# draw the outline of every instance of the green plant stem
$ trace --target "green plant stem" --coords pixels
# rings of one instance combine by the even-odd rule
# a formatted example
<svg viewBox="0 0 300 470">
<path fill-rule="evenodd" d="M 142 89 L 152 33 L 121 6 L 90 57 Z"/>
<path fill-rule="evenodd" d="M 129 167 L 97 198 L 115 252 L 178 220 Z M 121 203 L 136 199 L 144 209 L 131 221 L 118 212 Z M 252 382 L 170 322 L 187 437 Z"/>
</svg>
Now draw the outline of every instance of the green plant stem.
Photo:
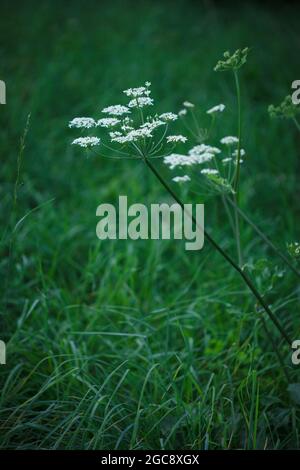
<svg viewBox="0 0 300 470">
<path fill-rule="evenodd" d="M 232 214 L 231 213 L 230 208 L 229 208 L 227 203 L 228 201 L 224 194 L 221 195 L 223 204 L 228 218 L 229 222 L 230 225 L 234 236 L 235 236 L 235 225 Z"/>
<path fill-rule="evenodd" d="M 211 244 L 223 257 L 240 275 L 269 317 L 289 346 L 291 346 L 292 342 L 288 335 L 267 304 L 255 287 L 250 279 L 246 274 L 240 267 L 219 245 L 209 234 L 204 228 L 199 226 L 194 216 L 191 213 L 190 216 L 193 221 L 199 229 L 204 231 L 205 236 Z M 180 206 L 184 210 L 184 204 L 168 184 L 161 176 L 148 158 L 145 155 L 143 158 L 145 163 L 156 177 L 162 185 Z"/>
<path fill-rule="evenodd" d="M 238 211 L 237 196 L 238 195 L 234 194 L 234 210 L 235 230 L 235 236 L 237 249 L 238 261 L 239 266 L 242 266 L 243 262 L 241 249 L 240 234 L 240 224 Z"/>
<path fill-rule="evenodd" d="M 233 206 L 235 206 L 237 211 L 242 217 L 256 232 L 265 243 L 277 254 L 294 273 L 300 278 L 300 273 L 285 255 L 274 245 L 271 241 L 259 228 L 255 223 L 251 221 L 247 215 L 238 207 L 237 207 L 231 199 L 225 197 L 226 201 L 230 203 Z"/>
<path fill-rule="evenodd" d="M 241 148 L 241 141 L 242 137 L 241 122 L 242 119 L 241 114 L 241 100 L 240 85 L 238 76 L 238 72 L 234 69 L 234 74 L 236 89 L 237 96 L 238 118 L 238 145 L 237 152 L 236 165 L 236 169 L 234 183 L 234 189 L 236 193 L 237 197 L 237 202 L 239 199 L 239 190 L 240 170 Z"/>
<path fill-rule="evenodd" d="M 234 200 L 235 204 L 234 208 L 235 228 L 235 235 L 237 248 L 238 262 L 240 267 L 243 264 L 240 237 L 240 223 L 237 208 L 239 204 L 239 194 L 240 172 L 241 148 L 242 131 L 241 130 L 241 99 L 240 86 L 238 74 L 238 70 L 234 70 L 234 76 L 236 88 L 237 100 L 238 124 L 238 130 L 237 128 L 238 136 L 238 144 L 236 162 L 236 166 L 234 180 L 233 185 L 235 193 L 234 196 Z"/>
</svg>

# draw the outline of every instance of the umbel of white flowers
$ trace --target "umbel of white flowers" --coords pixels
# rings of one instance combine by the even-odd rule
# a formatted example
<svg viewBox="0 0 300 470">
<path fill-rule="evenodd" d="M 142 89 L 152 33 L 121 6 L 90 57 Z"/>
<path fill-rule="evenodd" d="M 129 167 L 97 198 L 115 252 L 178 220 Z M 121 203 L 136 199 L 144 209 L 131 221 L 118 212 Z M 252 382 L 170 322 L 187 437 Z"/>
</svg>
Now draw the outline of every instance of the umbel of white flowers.
<svg viewBox="0 0 300 470">
<path fill-rule="evenodd" d="M 104 116 L 97 119 L 90 117 L 77 117 L 69 122 L 69 127 L 97 134 L 101 128 L 102 136 L 90 135 L 78 137 L 73 140 L 71 144 L 85 148 L 97 150 L 99 146 L 102 156 L 107 148 L 121 158 L 128 156 L 138 158 L 163 157 L 163 162 L 172 170 L 185 167 L 200 166 L 198 173 L 215 184 L 228 186 L 224 179 L 225 173 L 230 176 L 231 172 L 230 167 L 235 164 L 236 148 L 238 141 L 236 136 L 227 136 L 222 138 L 220 142 L 225 147 L 224 151 L 214 146 L 202 144 L 194 146 L 186 154 L 172 153 L 177 145 L 185 144 L 188 140 L 186 136 L 179 134 L 170 134 L 169 129 L 179 118 L 184 119 L 189 112 L 193 113 L 195 105 L 188 101 L 183 102 L 184 109 L 180 110 L 178 114 L 171 112 L 165 112 L 161 114 L 151 112 L 154 106 L 154 100 L 151 96 L 151 83 L 147 82 L 142 86 L 127 89 L 123 91 L 128 103 L 106 106 L 101 111 Z M 223 113 L 225 109 L 225 104 L 219 104 L 207 110 L 207 114 L 214 118 L 215 114 Z M 172 180 L 176 183 L 187 183 L 192 180 L 188 174 L 174 176 Z M 221 169 L 222 165 L 226 166 L 226 171 Z M 241 155 L 246 154 L 241 148 Z M 215 161 L 218 157 L 219 164 Z M 226 149 L 226 155 L 222 154 Z M 208 166 L 203 168 L 202 164 Z"/>
<path fill-rule="evenodd" d="M 150 114 L 149 110 L 153 107 L 154 101 L 151 96 L 151 82 L 146 82 L 144 86 L 127 89 L 123 92 L 129 100 L 126 104 L 118 104 L 108 106 L 102 109 L 102 113 L 106 116 L 97 120 L 90 117 L 77 117 L 69 122 L 69 127 L 78 129 L 93 130 L 94 132 L 98 128 L 104 128 L 108 130 L 105 140 L 95 135 L 77 138 L 73 140 L 72 144 L 87 148 L 98 146 L 108 140 L 113 144 L 120 145 L 112 150 L 121 152 L 124 156 L 124 151 L 131 155 L 141 156 L 143 155 L 152 156 L 164 145 L 184 143 L 187 141 L 187 137 L 180 134 L 176 134 L 168 135 L 168 129 L 169 125 L 178 119 L 178 115 L 171 112 L 165 112 L 161 114 Z"/>
</svg>

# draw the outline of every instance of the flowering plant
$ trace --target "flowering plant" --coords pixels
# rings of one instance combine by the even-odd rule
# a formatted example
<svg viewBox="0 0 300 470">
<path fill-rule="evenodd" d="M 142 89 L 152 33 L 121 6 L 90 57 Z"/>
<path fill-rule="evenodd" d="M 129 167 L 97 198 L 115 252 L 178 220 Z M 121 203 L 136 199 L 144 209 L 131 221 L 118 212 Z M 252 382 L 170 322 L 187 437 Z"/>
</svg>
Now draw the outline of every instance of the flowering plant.
<svg viewBox="0 0 300 470">
<path fill-rule="evenodd" d="M 238 261 L 236 262 L 203 227 L 199 227 L 193 215 L 188 214 L 199 229 L 203 230 L 206 238 L 231 266 L 236 270 L 287 343 L 291 345 L 291 340 L 264 298 L 259 292 L 246 272 L 247 262 L 244 269 L 241 263 L 241 252 L 239 232 L 239 217 L 241 216 L 255 229 L 258 234 L 299 277 L 300 274 L 286 258 L 239 208 L 238 199 L 240 168 L 245 152 L 241 145 L 241 98 L 238 71 L 246 63 L 248 49 L 238 50 L 232 55 L 225 53 L 224 60 L 217 62 L 216 71 L 233 70 L 237 92 L 238 116 L 237 136 L 226 136 L 221 138 L 219 146 L 206 143 L 211 134 L 215 120 L 225 109 L 225 105 L 221 103 L 205 111 L 212 121 L 209 129 L 201 128 L 197 119 L 194 104 L 186 100 L 178 113 L 166 112 L 159 114 L 150 112 L 155 103 L 151 95 L 151 82 L 146 82 L 144 86 L 126 89 L 124 93 L 129 101 L 125 104 L 119 104 L 103 108 L 102 113 L 106 116 L 96 120 L 90 117 L 75 118 L 69 122 L 69 127 L 96 132 L 100 128 L 107 132 L 99 137 L 95 135 L 76 138 L 72 143 L 91 150 L 102 149 L 100 155 L 104 156 L 104 148 L 114 153 L 114 158 L 135 158 L 143 161 L 166 190 L 184 210 L 184 203 L 152 162 L 154 158 L 161 158 L 171 171 L 184 169 L 185 173 L 191 168 L 197 170 L 197 177 L 204 179 L 217 192 L 221 194 L 235 232 L 238 250 Z M 176 121 L 181 122 L 196 141 L 192 147 L 184 153 L 173 152 L 177 145 L 187 144 L 188 138 L 182 134 L 169 133 L 169 128 Z M 193 179 L 191 174 L 176 175 L 172 179 L 173 183 L 189 184 Z M 262 315 L 261 317 L 265 330 L 272 340 Z M 191 114 L 194 129 L 187 121 Z M 231 217 L 228 203 L 234 211 L 234 218 Z M 227 197 L 228 193 L 233 199 Z"/>
</svg>

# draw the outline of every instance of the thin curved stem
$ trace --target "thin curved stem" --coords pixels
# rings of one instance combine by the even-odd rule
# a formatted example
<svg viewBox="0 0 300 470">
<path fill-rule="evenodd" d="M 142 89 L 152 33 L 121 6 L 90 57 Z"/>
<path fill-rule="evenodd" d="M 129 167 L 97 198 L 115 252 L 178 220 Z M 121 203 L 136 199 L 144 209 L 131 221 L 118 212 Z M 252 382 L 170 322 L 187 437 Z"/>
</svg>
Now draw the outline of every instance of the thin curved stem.
<svg viewBox="0 0 300 470">
<path fill-rule="evenodd" d="M 290 346 L 292 342 L 289 336 L 281 325 L 272 311 L 258 291 L 254 285 L 251 280 L 235 261 L 230 257 L 210 235 L 207 231 L 198 224 L 194 216 L 189 214 L 193 221 L 199 229 L 204 231 L 204 234 L 206 238 L 210 243 L 222 256 L 240 275 L 251 291 L 256 298 L 258 302 L 265 311 L 271 320 L 287 343 Z M 181 200 L 162 177 L 145 155 L 143 158 L 145 163 L 163 186 L 180 206 L 184 210 L 184 204 Z"/>
</svg>

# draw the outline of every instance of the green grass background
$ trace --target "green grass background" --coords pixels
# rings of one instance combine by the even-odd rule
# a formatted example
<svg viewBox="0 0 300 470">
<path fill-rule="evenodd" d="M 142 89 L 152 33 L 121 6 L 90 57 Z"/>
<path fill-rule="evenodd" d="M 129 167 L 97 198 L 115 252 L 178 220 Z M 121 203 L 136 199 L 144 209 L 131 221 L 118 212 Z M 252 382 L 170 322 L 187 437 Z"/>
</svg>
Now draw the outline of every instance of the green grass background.
<svg viewBox="0 0 300 470">
<path fill-rule="evenodd" d="M 119 194 L 128 194 L 129 203 L 169 201 L 169 197 L 139 162 L 89 158 L 69 144 L 76 134 L 67 128 L 68 120 L 81 115 L 100 117 L 102 107 L 119 102 L 122 89 L 150 80 L 158 111 L 178 111 L 186 98 L 204 110 L 222 101 L 227 107 L 218 130 L 219 137 L 236 134 L 236 105 L 232 75 L 212 72 L 215 64 L 225 50 L 248 46 L 252 48 L 247 65 L 242 72 L 243 127 L 247 161 L 242 170 L 242 206 L 279 248 L 285 250 L 285 243 L 299 239 L 299 138 L 291 123 L 269 121 L 267 106 L 289 94 L 291 82 L 299 77 L 299 7 L 235 3 L 217 6 L 212 1 L 59 1 L 44 2 L 0 2 L 0 73 L 7 86 L 7 104 L 0 107 L 1 201 L 1 339 L 7 341 L 7 365 L 0 368 L 1 393 L 0 408 L 0 448 L 11 449 L 142 449 L 299 448 L 299 406 L 289 400 L 286 381 L 257 316 L 254 299 L 239 278 L 207 243 L 201 252 L 185 252 L 183 244 L 176 241 L 99 241 L 95 234 L 97 206 L 103 202 L 116 202 Z M 296 278 L 287 271 L 266 298 L 293 338 L 299 337 L 299 292 Z M 220 201 L 213 199 L 206 202 L 206 226 L 221 245 L 235 256 L 234 244 Z M 283 270 L 282 265 L 247 226 L 243 225 L 242 241 L 245 258 L 251 263 L 262 257 Z M 20 173 L 16 208 L 12 206 L 21 136 L 29 113 L 31 117 Z M 286 364 L 291 367 L 290 354 L 270 324 L 273 337 L 283 352 Z M 254 279 L 263 292 L 265 279 L 262 274 Z M 169 171 L 156 163 L 166 178 L 171 178 Z M 293 381 L 299 381 L 299 370 L 293 369 Z"/>
</svg>

